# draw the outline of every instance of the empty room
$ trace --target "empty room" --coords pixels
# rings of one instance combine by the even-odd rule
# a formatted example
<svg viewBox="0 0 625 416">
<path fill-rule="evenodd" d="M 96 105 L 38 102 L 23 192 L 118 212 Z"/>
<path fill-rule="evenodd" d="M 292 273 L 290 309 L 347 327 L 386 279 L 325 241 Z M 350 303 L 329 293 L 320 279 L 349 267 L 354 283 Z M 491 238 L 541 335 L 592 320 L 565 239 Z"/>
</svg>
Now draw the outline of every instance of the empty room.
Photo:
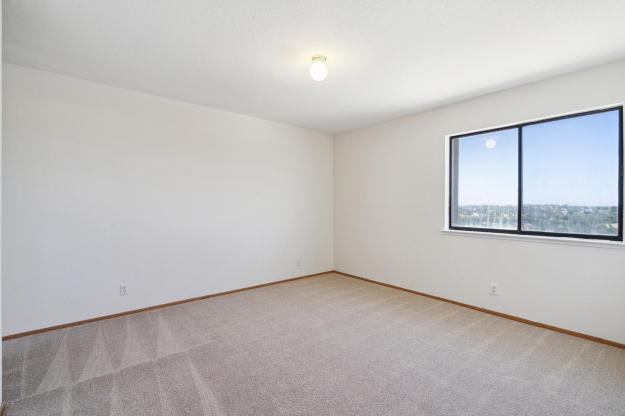
<svg viewBox="0 0 625 416">
<path fill-rule="evenodd" d="M 625 2 L 621 0 L 263 0 L 2 0 L 1 305 L 1 416 L 625 416 L 625 258 L 623 190 L 625 71 Z"/>
</svg>

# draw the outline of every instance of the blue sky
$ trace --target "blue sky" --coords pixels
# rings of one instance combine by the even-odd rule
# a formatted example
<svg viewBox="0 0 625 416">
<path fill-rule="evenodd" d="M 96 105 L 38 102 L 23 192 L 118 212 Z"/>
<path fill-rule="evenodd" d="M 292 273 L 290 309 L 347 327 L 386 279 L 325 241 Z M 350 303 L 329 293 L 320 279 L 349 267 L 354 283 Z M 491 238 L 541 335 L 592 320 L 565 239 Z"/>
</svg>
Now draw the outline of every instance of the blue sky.
<svg viewBox="0 0 625 416">
<path fill-rule="evenodd" d="M 533 204 L 552 204 L 618 206 L 618 111 L 610 111 L 523 127 L 523 168 L 524 172 L 523 202 Z M 493 205 L 515 205 L 517 201 L 518 143 L 517 128 L 459 138 L 459 160 L 458 205 L 488 204 Z M 495 140 L 495 148 L 487 148 L 487 140 Z"/>
</svg>

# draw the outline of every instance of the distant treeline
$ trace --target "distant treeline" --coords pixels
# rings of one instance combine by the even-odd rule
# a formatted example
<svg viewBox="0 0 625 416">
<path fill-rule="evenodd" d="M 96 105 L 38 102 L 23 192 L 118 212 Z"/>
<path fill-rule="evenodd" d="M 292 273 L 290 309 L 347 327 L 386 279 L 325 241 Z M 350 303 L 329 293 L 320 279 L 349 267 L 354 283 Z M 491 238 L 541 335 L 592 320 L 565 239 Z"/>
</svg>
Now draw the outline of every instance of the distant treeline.
<svg viewBox="0 0 625 416">
<path fill-rule="evenodd" d="M 523 204 L 522 224 L 523 229 L 529 231 L 543 231 L 564 233 L 613 235 L 617 235 L 618 210 L 616 206 L 586 206 L 542 204 Z M 453 224 L 459 226 L 483 228 L 517 229 L 517 205 L 465 205 L 458 208 Z"/>
</svg>

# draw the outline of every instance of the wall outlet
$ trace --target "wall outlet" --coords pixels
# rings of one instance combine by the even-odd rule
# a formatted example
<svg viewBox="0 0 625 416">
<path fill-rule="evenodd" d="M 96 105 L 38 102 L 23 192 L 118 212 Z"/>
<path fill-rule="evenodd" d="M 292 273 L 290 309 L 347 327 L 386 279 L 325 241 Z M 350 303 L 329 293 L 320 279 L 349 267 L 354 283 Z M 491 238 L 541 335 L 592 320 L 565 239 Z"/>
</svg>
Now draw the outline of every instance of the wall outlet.
<svg viewBox="0 0 625 416">
<path fill-rule="evenodd" d="M 297 258 L 297 267 L 302 267 L 302 265 L 303 263 L 301 258 Z"/>
<path fill-rule="evenodd" d="M 119 295 L 122 296 L 127 296 L 128 294 L 128 288 L 127 284 L 123 283 L 121 283 L 119 289 Z"/>
<path fill-rule="evenodd" d="M 490 285 L 490 289 L 489 291 L 490 295 L 497 295 L 498 293 L 498 287 L 497 283 L 491 283 Z"/>
</svg>

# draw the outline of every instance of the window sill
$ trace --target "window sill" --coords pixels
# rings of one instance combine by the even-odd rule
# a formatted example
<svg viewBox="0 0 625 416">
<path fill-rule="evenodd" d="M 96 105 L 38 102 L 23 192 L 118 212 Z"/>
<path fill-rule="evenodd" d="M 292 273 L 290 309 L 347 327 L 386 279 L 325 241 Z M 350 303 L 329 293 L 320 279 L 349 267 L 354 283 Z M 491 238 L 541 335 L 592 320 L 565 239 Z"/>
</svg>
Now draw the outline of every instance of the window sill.
<svg viewBox="0 0 625 416">
<path fill-rule="evenodd" d="M 441 233 L 455 236 L 470 237 L 487 238 L 499 240 L 507 240 L 533 242 L 547 244 L 582 246 L 615 249 L 625 249 L 625 243 L 619 241 L 599 240 L 576 238 L 538 236 L 485 232 L 458 230 L 442 229 Z"/>
</svg>

